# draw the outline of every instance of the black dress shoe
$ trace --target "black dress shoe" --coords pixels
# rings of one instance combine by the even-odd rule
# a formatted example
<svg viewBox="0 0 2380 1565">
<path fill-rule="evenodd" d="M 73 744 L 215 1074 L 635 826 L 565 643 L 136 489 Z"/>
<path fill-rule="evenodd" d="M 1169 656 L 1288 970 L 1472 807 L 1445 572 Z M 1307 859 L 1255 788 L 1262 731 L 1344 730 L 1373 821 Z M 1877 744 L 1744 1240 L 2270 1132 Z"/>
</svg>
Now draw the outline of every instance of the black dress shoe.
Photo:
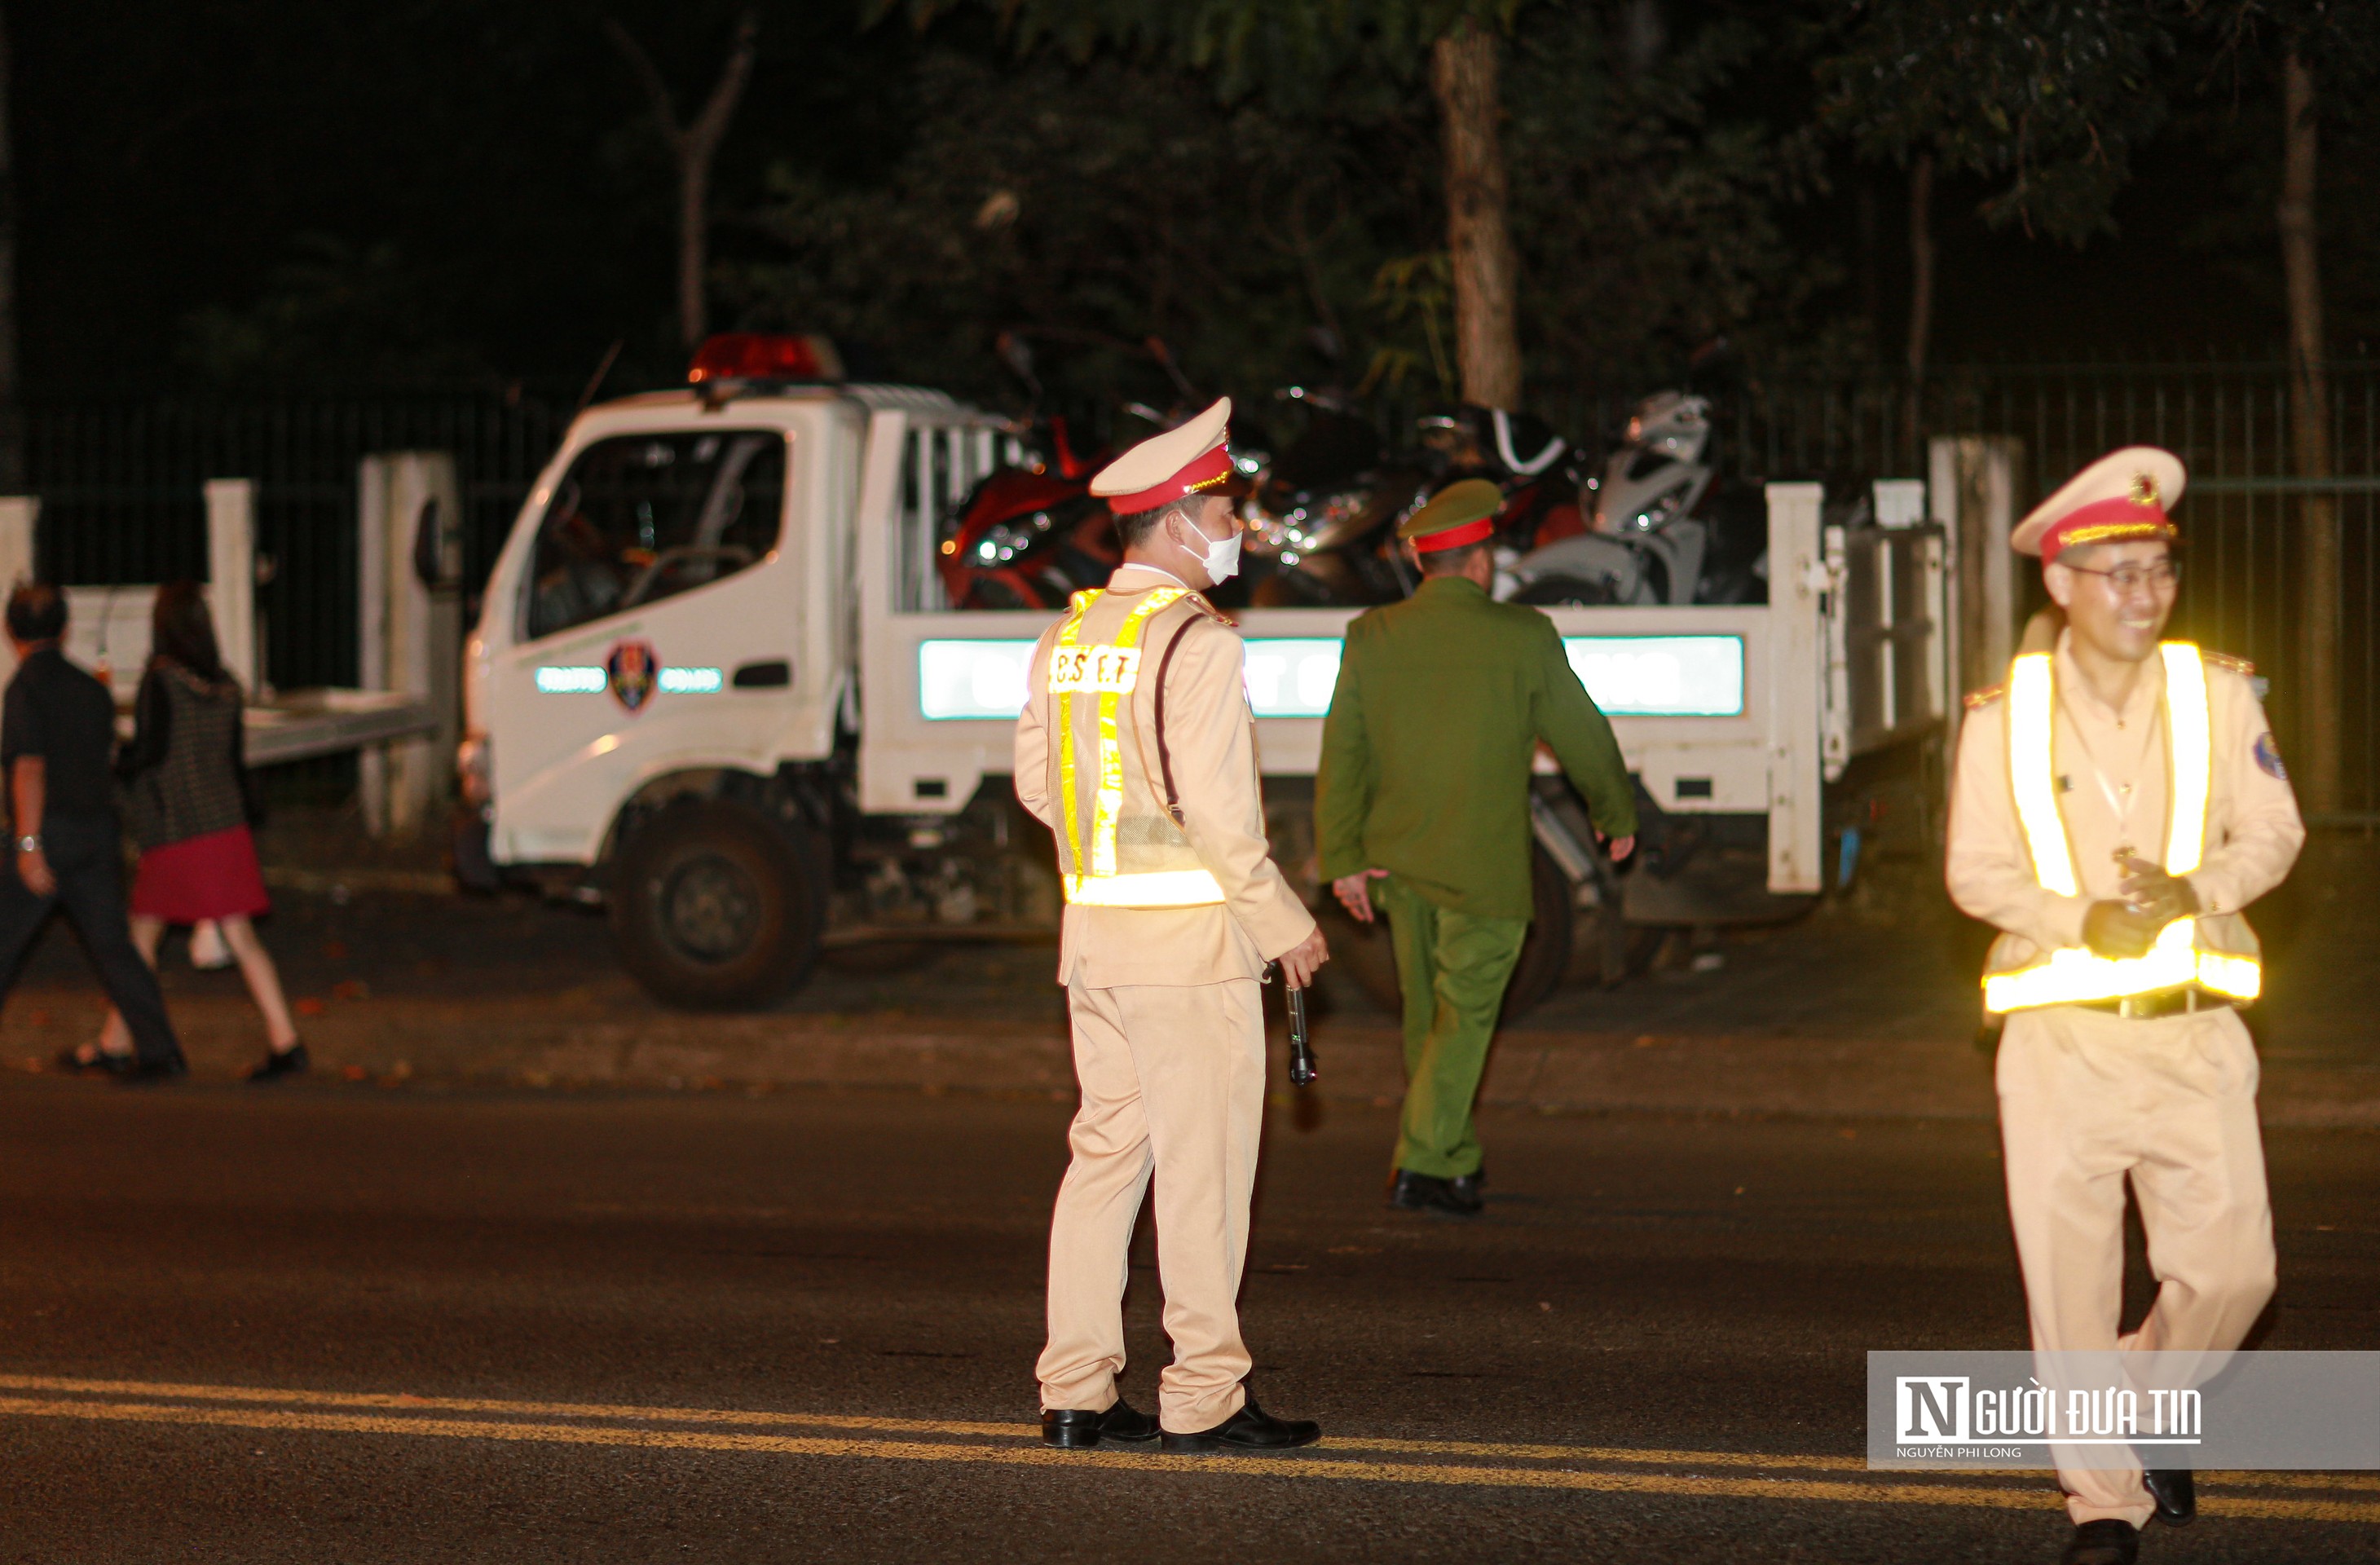
<svg viewBox="0 0 2380 1565">
<path fill-rule="evenodd" d="M 2170 1526 L 2187 1525 L 2195 1516 L 2194 1479 L 2192 1471 L 2188 1469 L 2150 1469 L 2143 1473 L 2143 1486 L 2156 1505 L 2155 1518 Z"/>
<path fill-rule="evenodd" d="M 1121 1397 L 1103 1413 L 1087 1410 L 1045 1410 L 1041 1416 L 1043 1443 L 1061 1449 L 1087 1449 L 1106 1442 L 1142 1443 L 1157 1438 L 1161 1429 L 1156 1417 L 1138 1412 Z"/>
<path fill-rule="evenodd" d="M 166 1060 L 155 1061 L 140 1061 L 112 1071 L 117 1084 L 127 1086 L 150 1086 L 185 1077 L 188 1072 L 185 1060 L 177 1054 Z"/>
<path fill-rule="evenodd" d="M 2139 1530 L 2131 1523 L 2118 1519 L 2103 1519 L 2079 1524 L 2061 1556 L 2060 1565 L 2135 1565 L 2139 1550 Z"/>
<path fill-rule="evenodd" d="M 248 1073 L 247 1080 L 251 1083 L 264 1083 L 287 1075 L 304 1073 L 310 1068 L 310 1060 L 303 1041 L 293 1044 L 288 1049 L 270 1051 L 265 1061 Z"/>
<path fill-rule="evenodd" d="M 60 1050 L 54 1061 L 58 1070 L 67 1074 L 114 1074 L 130 1066 L 134 1057 L 128 1055 L 113 1055 L 98 1049 L 86 1057 L 79 1049 L 70 1047 Z"/>
<path fill-rule="evenodd" d="M 1319 1438 L 1318 1424 L 1309 1421 L 1285 1421 L 1264 1413 L 1251 1394 L 1237 1413 L 1211 1429 L 1191 1435 L 1164 1431 L 1160 1447 L 1166 1453 L 1210 1453 L 1220 1450 L 1273 1453 L 1312 1444 Z"/>
<path fill-rule="evenodd" d="M 1389 1204 L 1396 1209 L 1430 1212 L 1459 1218 L 1476 1217 L 1482 1209 L 1475 1190 L 1468 1201 L 1454 1191 L 1452 1181 L 1398 1169 L 1391 1183 Z"/>
<path fill-rule="evenodd" d="M 1485 1202 L 1480 1189 L 1484 1182 L 1484 1171 L 1451 1178 L 1446 1183 L 1450 1195 L 1459 1204 L 1464 1205 L 1474 1213 L 1482 1209 Z"/>
</svg>

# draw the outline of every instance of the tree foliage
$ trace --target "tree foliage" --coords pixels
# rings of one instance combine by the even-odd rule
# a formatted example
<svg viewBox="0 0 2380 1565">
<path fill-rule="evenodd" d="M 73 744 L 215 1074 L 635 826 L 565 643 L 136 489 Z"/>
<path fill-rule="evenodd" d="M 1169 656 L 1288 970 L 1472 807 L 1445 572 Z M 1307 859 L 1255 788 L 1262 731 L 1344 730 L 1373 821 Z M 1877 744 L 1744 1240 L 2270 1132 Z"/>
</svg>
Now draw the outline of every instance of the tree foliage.
<svg viewBox="0 0 2380 1565">
<path fill-rule="evenodd" d="M 1931 152 L 1947 170 L 1980 176 L 1992 188 L 1981 209 L 1985 220 L 2078 244 L 2112 227 L 2111 206 L 2130 177 L 2133 151 L 2165 118 L 2173 37 L 2152 5 L 2133 0 L 1855 0 L 1843 10 L 1835 44 L 1819 60 L 1817 72 L 1825 94 L 1820 121 L 1873 154 L 1905 163 L 1915 152 Z"/>
</svg>

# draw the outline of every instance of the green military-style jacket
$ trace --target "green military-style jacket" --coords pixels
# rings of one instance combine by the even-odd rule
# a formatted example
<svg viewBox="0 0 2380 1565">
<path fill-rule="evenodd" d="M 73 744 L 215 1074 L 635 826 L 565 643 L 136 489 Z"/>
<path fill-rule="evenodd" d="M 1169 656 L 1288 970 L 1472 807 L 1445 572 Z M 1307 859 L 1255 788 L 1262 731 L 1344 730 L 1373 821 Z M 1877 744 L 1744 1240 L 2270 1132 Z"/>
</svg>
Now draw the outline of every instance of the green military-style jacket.
<svg viewBox="0 0 2380 1565">
<path fill-rule="evenodd" d="M 1571 668 L 1551 620 L 1535 608 L 1497 602 L 1466 577 L 1425 578 L 1412 600 L 1370 611 L 1351 623 L 1324 735 L 1316 789 L 1321 874 L 1332 880 L 1370 867 L 1390 870 L 1446 909 L 1477 916 L 1527 918 L 1531 914 L 1529 777 L 1536 742 L 1543 739 L 1586 800 L 1596 829 L 1611 837 L 1633 835 L 1638 821 L 1627 770 L 1609 725 Z"/>
</svg>

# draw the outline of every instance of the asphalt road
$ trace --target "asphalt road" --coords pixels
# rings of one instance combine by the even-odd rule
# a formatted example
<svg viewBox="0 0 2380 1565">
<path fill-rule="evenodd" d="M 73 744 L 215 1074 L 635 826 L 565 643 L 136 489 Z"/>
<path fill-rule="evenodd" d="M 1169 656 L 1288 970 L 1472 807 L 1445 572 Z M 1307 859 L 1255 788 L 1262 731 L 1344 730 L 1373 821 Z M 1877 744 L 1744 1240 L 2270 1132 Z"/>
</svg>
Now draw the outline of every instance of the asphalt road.
<svg viewBox="0 0 2380 1565">
<path fill-rule="evenodd" d="M 2021 1347 L 2021 1304 L 1985 1126 L 1491 1116 L 1490 1213 L 1475 1225 L 1390 1215 L 1378 1202 L 1388 1115 L 1331 1105 L 1312 1123 L 1275 1110 L 1245 1306 L 1265 1404 L 1325 1423 L 1325 1444 L 1294 1462 L 1042 1453 L 1031 1439 L 1044 1221 L 1063 1151 L 1062 1105 L 893 1095 L 468 1096 L 307 1083 L 289 1091 L 200 1086 L 142 1094 L 52 1078 L 11 1079 L 0 1099 L 0 1559 L 54 1560 L 2053 1559 L 2066 1529 L 2044 1478 L 1865 1473 L 1861 1353 L 1871 1347 Z M 2293 1132 L 2272 1146 L 2284 1281 L 2266 1346 L 2372 1347 L 2380 1323 L 2380 1134 Z M 2152 1560 L 2338 1560 L 2372 1547 L 2380 1478 L 2207 1485 L 2206 1517 L 2149 1539 Z M 1147 1407 L 1162 1351 L 1146 1254 L 1132 1288 L 1130 1395 Z"/>
</svg>

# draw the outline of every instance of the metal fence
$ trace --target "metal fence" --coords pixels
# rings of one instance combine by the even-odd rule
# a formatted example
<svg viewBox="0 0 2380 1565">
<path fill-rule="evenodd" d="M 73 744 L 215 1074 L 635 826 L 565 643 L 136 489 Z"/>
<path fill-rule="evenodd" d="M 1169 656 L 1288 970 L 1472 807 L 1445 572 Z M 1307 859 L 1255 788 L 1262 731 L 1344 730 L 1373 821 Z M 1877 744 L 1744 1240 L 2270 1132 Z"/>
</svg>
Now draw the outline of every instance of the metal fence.
<svg viewBox="0 0 2380 1565">
<path fill-rule="evenodd" d="M 2001 434 L 2022 442 L 2019 503 L 2027 508 L 2091 460 L 2127 443 L 2153 443 L 2174 450 L 2191 472 L 2190 491 L 2176 515 L 2188 546 L 2176 633 L 2253 661 L 2270 685 L 2269 709 L 2286 752 L 2319 723 L 2337 724 L 2340 772 L 2333 816 L 2373 819 L 2380 810 L 2380 360 L 2350 359 L 2327 366 L 2334 476 L 2314 483 L 2296 476 L 2288 369 L 2278 362 L 1956 367 L 1930 375 L 1912 397 L 1906 379 L 1886 376 L 1746 382 L 1716 396 L 1721 467 L 1735 479 L 1819 479 L 1842 494 L 1881 477 L 1925 477 L 1926 442 L 1938 434 Z M 2332 593 L 2341 634 L 2333 653 L 2338 688 L 2336 711 L 2304 710 L 2301 630 L 2309 603 Z M 1559 424 L 1593 448 L 1618 438 L 1633 398 L 1582 392 L 1554 400 Z M 2339 534 L 2340 570 L 2334 579 L 2312 580 L 2304 564 L 2309 498 L 2327 500 Z"/>
<path fill-rule="evenodd" d="M 2127 443 L 2165 444 L 2189 464 L 2192 487 L 2178 516 L 2192 547 L 2178 619 L 2182 633 L 2254 661 L 2273 683 L 2273 712 L 2286 748 L 2315 721 L 2337 722 L 2342 746 L 2341 810 L 2380 811 L 2380 361 L 2349 360 L 2330 367 L 2336 504 L 2344 567 L 2335 580 L 2309 582 L 2301 566 L 2305 488 L 2293 475 L 2287 373 L 2279 363 L 1949 368 L 1927 378 L 1912 398 L 1906 380 L 1884 372 L 1793 380 L 1743 379 L 1718 395 L 1718 459 L 1738 480 L 1820 478 L 1841 494 L 1879 477 L 1922 477 L 1925 442 L 1936 434 L 2008 434 L 2023 442 L 2021 499 L 2028 505 L 2090 459 Z M 369 452 L 436 448 L 455 453 L 466 500 L 468 582 L 482 580 L 524 495 L 567 427 L 566 397 L 488 395 L 316 394 L 251 400 L 37 401 L 28 411 L 30 488 L 42 498 L 42 569 L 63 582 L 152 581 L 204 573 L 203 480 L 245 477 L 258 483 L 259 547 L 274 572 L 261 590 L 267 677 L 285 687 L 355 680 L 357 462 Z M 2338 594 L 2339 709 L 2334 715 L 2299 711 L 2297 626 L 2312 593 Z M 1617 439 L 1635 394 L 1581 388 L 1546 399 L 1545 412 L 1590 451 Z M 1404 410 L 1381 408 L 1383 423 L 1412 430 Z"/>
<path fill-rule="evenodd" d="M 492 393 L 485 395 L 323 394 L 250 400 L 83 400 L 32 403 L 27 413 L 27 488 L 42 499 L 37 560 L 43 576 L 64 584 L 162 581 L 206 575 L 207 550 L 202 484 L 211 478 L 245 478 L 255 481 L 259 562 L 271 572 L 258 591 L 265 675 L 276 685 L 353 685 L 357 678 L 358 463 L 370 453 L 422 448 L 455 453 L 466 512 L 467 581 L 481 581 L 519 505 L 568 425 L 568 402 Z"/>
</svg>

